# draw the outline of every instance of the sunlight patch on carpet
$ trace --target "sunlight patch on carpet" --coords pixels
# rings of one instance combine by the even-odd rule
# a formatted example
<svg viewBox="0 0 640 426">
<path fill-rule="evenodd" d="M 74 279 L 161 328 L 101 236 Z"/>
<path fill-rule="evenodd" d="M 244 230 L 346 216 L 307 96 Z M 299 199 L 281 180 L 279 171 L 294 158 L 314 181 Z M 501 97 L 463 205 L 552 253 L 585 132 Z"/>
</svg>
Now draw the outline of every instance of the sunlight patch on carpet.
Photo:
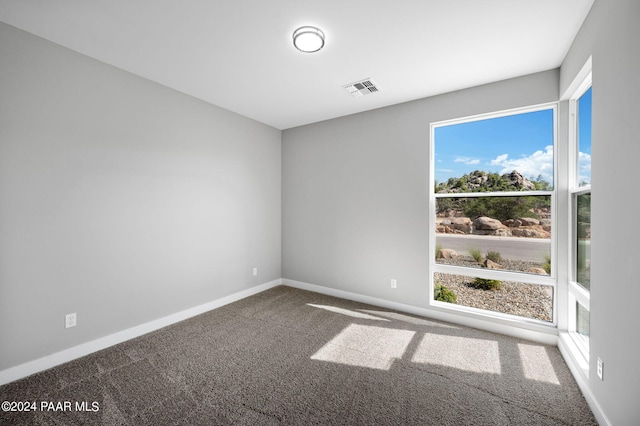
<svg viewBox="0 0 640 426">
<path fill-rule="evenodd" d="M 478 339 L 468 337 L 443 335 L 426 333 L 413 356 L 412 362 L 426 364 L 431 364 L 479 373 L 501 374 L 499 346 L 497 341 Z"/>
<path fill-rule="evenodd" d="M 402 357 L 413 337 L 416 332 L 408 330 L 401 330 L 355 324 L 351 324 L 314 354 L 311 359 L 315 360 L 332 362 L 347 365 L 383 370 L 389 370 L 395 360 Z"/>
<path fill-rule="evenodd" d="M 519 343 L 518 348 L 525 378 L 531 380 L 539 381 L 559 385 L 560 383 L 556 375 L 552 364 L 549 358 L 545 347 L 537 345 L 523 344 Z"/>
<path fill-rule="evenodd" d="M 307 303 L 307 305 L 313 307 L 323 309 L 328 311 L 345 315 L 357 318 L 382 321 L 390 322 L 390 320 L 383 318 L 378 317 L 364 313 L 328 305 L 319 305 L 315 304 Z"/>
</svg>

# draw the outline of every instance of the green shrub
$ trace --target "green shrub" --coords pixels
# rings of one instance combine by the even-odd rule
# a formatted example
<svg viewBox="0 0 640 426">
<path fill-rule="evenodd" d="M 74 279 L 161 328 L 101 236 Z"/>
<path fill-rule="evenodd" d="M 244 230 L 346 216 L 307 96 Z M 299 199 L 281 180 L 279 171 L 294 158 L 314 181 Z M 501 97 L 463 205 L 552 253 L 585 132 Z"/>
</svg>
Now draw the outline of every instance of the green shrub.
<svg viewBox="0 0 640 426">
<path fill-rule="evenodd" d="M 443 257 L 442 252 L 442 246 L 440 243 L 436 243 L 435 253 L 435 257 L 436 259 L 440 259 Z"/>
<path fill-rule="evenodd" d="M 469 285 L 474 288 L 478 289 L 487 290 L 500 290 L 501 286 L 501 281 L 497 280 L 485 279 L 476 277 Z"/>
<path fill-rule="evenodd" d="M 480 249 L 474 247 L 470 247 L 468 250 L 470 254 L 474 259 L 476 262 L 481 263 L 482 261 L 482 254 Z"/>
<path fill-rule="evenodd" d="M 537 216 L 530 211 L 533 210 L 547 207 L 549 197 L 527 196 L 519 197 L 480 197 L 471 201 L 464 206 L 464 213 L 466 217 L 475 218 L 481 216 L 487 216 L 498 220 L 503 221 L 520 217 L 533 217 Z"/>
<path fill-rule="evenodd" d="M 434 289 L 434 300 L 450 303 L 457 303 L 457 298 L 456 294 L 445 286 L 441 285 L 436 285 Z"/>
<path fill-rule="evenodd" d="M 502 258 L 500 253 L 496 251 L 491 251 L 487 253 L 486 258 L 498 264 L 502 262 Z"/>
<path fill-rule="evenodd" d="M 544 256 L 545 262 L 542 266 L 542 267 L 550 276 L 551 272 L 551 258 L 548 254 Z"/>
</svg>

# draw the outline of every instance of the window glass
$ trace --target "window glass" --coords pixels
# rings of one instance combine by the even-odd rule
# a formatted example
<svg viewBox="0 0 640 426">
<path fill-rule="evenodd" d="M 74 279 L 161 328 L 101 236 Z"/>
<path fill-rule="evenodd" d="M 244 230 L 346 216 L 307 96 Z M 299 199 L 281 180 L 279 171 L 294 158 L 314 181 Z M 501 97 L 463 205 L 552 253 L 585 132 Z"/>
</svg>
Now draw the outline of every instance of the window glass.
<svg viewBox="0 0 640 426">
<path fill-rule="evenodd" d="M 591 227 L 591 190 L 592 118 L 591 58 L 574 82 L 575 91 L 569 98 L 569 155 L 566 163 L 570 172 L 567 199 L 570 211 L 568 223 L 571 237 L 566 249 L 569 255 L 568 274 L 568 302 L 565 309 L 561 309 L 560 313 L 564 316 L 566 311 L 567 328 L 575 342 L 578 350 L 575 354 L 589 361 L 590 303 Z"/>
<path fill-rule="evenodd" d="M 506 196 L 484 197 L 449 197 L 436 199 L 436 263 L 475 268 L 491 268 L 528 273 L 549 275 L 551 271 L 551 195 L 532 195 L 519 197 Z"/>
<path fill-rule="evenodd" d="M 434 195 L 435 223 L 431 223 L 435 232 L 434 289 L 439 289 L 438 295 L 449 294 L 439 286 L 453 286 L 448 290 L 461 295 L 457 302 L 451 302 L 452 297 L 446 298 L 449 303 L 552 322 L 554 282 L 552 276 L 551 257 L 553 217 L 552 198 L 554 187 L 555 108 L 548 107 L 522 112 L 437 124 L 433 127 L 434 179 L 432 188 Z M 480 269 L 498 271 L 498 276 L 509 276 L 500 287 L 490 290 L 472 288 Z"/>
<path fill-rule="evenodd" d="M 575 108 L 574 138 L 570 139 L 571 149 L 576 155 L 573 164 L 574 174 L 571 178 L 569 192 L 571 212 L 571 221 L 573 241 L 571 253 L 572 259 L 570 274 L 569 297 L 569 310 L 570 314 L 568 327 L 577 343 L 581 354 L 588 360 L 589 355 L 590 314 L 589 309 L 590 302 L 591 228 L 591 164 L 592 142 L 592 89 L 590 85 L 591 76 L 587 77 L 571 100 L 570 107 Z"/>
<path fill-rule="evenodd" d="M 588 341 L 590 332 L 589 315 L 589 310 L 582 305 L 578 302 L 576 302 L 576 332 Z"/>
<path fill-rule="evenodd" d="M 591 122 L 592 112 L 592 88 L 589 88 L 577 101 L 577 138 L 578 160 L 577 180 L 578 186 L 591 185 L 591 134 L 592 126 Z"/>
<path fill-rule="evenodd" d="M 437 193 L 481 192 L 492 191 L 521 191 L 553 188 L 553 157 L 554 135 L 553 109 L 543 110 L 459 123 L 436 127 L 434 141 L 435 177 Z M 505 176 L 500 182 L 495 182 L 495 178 Z"/>
<path fill-rule="evenodd" d="M 548 322 L 553 322 L 553 287 L 519 282 L 483 279 L 472 276 L 442 273 L 435 273 L 435 291 L 443 286 L 456 295 L 455 300 L 449 299 L 443 301 L 461 306 L 493 311 Z"/>
<path fill-rule="evenodd" d="M 591 192 L 582 194 L 576 196 L 576 227 L 575 234 L 577 239 L 576 244 L 576 282 L 586 289 L 590 291 L 590 268 L 591 260 L 590 253 L 591 219 L 590 215 L 591 205 Z"/>
</svg>

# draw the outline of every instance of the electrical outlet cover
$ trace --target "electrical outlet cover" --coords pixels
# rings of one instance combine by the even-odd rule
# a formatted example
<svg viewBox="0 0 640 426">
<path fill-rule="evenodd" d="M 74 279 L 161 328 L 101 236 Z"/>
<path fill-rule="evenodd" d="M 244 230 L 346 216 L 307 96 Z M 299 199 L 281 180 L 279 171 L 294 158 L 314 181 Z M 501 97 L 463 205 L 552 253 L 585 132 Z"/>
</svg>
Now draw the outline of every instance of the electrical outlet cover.
<svg viewBox="0 0 640 426">
<path fill-rule="evenodd" d="M 597 376 L 601 379 L 599 380 L 603 380 L 603 362 L 599 357 L 597 360 Z"/>
<path fill-rule="evenodd" d="M 73 314 L 67 314 L 65 317 L 65 328 L 75 327 L 76 325 L 77 318 L 76 317 L 76 313 L 71 313 Z"/>
</svg>

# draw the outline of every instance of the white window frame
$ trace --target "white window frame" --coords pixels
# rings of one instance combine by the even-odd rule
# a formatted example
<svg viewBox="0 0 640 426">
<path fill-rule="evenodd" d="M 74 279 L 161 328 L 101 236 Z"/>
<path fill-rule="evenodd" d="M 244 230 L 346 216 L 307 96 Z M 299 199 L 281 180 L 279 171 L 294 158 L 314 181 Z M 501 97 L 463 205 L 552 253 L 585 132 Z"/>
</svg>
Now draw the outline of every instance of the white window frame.
<svg viewBox="0 0 640 426">
<path fill-rule="evenodd" d="M 591 192 L 591 184 L 579 187 L 578 176 L 578 148 L 578 101 L 592 86 L 591 61 L 588 61 L 581 74 L 587 73 L 582 79 L 575 90 L 569 99 L 569 148 L 568 165 L 569 177 L 568 200 L 569 212 L 568 223 L 570 228 L 568 247 L 569 254 L 568 289 L 568 305 L 567 309 L 568 323 L 568 332 L 585 361 L 589 363 L 589 340 L 577 332 L 576 310 L 576 303 L 579 303 L 590 312 L 590 291 L 577 283 L 576 259 L 577 255 L 577 243 L 576 204 L 577 196 Z"/>
<path fill-rule="evenodd" d="M 557 234 L 556 230 L 557 222 L 556 216 L 557 170 L 558 159 L 557 150 L 558 128 L 558 101 L 536 105 L 430 123 L 430 139 L 429 150 L 430 166 L 429 189 L 430 221 L 430 249 L 429 264 L 430 268 L 429 287 L 429 306 L 438 309 L 476 314 L 486 317 L 506 320 L 511 324 L 525 324 L 547 328 L 556 328 L 557 324 L 558 310 L 557 304 L 558 298 L 557 273 Z M 437 263 L 435 258 L 436 246 L 436 198 L 445 198 L 478 197 L 478 193 L 463 193 L 435 194 L 435 132 L 437 128 L 446 126 L 528 113 L 544 110 L 553 110 L 553 116 L 554 185 L 552 191 L 481 192 L 482 197 L 543 195 L 551 197 L 551 274 L 547 276 L 513 271 L 463 267 Z M 434 299 L 434 273 L 444 273 L 504 281 L 510 281 L 551 287 L 553 291 L 553 318 L 552 322 L 529 318 L 438 301 Z"/>
</svg>

